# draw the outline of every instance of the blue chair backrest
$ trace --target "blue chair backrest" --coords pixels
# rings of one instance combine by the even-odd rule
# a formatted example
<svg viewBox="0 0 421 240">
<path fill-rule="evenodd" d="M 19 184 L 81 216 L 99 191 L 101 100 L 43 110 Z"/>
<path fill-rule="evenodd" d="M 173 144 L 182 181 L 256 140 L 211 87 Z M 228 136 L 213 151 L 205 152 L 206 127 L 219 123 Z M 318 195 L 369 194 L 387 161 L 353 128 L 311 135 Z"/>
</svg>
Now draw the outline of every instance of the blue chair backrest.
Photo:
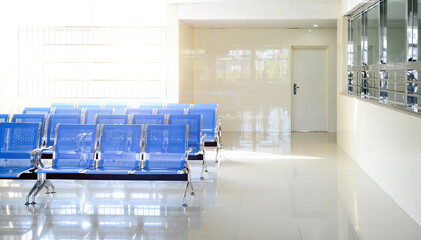
<svg viewBox="0 0 421 240">
<path fill-rule="evenodd" d="M 53 103 L 52 102 L 51 107 L 64 107 L 71 108 L 75 108 L 76 104 L 74 103 Z"/>
<path fill-rule="evenodd" d="M 150 114 L 154 114 L 154 109 L 152 108 L 128 108 L 125 110 L 125 114 L 145 115 Z"/>
<path fill-rule="evenodd" d="M 165 124 L 165 115 L 133 115 L 132 122 L 132 124 L 143 124 L 145 125 L 150 124 L 154 125 L 161 124 Z"/>
<path fill-rule="evenodd" d="M 11 122 L 20 123 L 41 123 L 41 133 L 40 142 L 41 144 L 44 128 L 44 127 L 46 116 L 45 114 L 14 114 L 12 118 Z"/>
<path fill-rule="evenodd" d="M 169 120 L 168 121 L 169 125 L 187 125 L 189 126 L 188 141 L 188 148 L 192 147 L 194 150 L 198 150 L 200 146 L 202 133 L 202 116 L 200 115 L 170 115 L 168 116 Z"/>
<path fill-rule="evenodd" d="M 7 122 L 9 117 L 9 115 L 7 114 L 0 114 L 0 123 Z"/>
<path fill-rule="evenodd" d="M 109 109 L 101 108 L 87 108 L 85 111 L 84 117 L 83 124 L 95 124 L 95 119 L 97 114 L 102 115 L 112 115 L 114 110 L 113 108 L 107 108 Z"/>
<path fill-rule="evenodd" d="M 166 106 L 166 108 L 190 108 L 191 106 L 191 104 L 187 103 L 189 104 L 185 103 L 187 104 L 181 103 L 168 103 Z"/>
<path fill-rule="evenodd" d="M 128 124 L 129 122 L 129 115 L 96 115 L 95 124 L 110 124 L 115 125 Z"/>
<path fill-rule="evenodd" d="M 147 125 L 146 134 L 146 139 L 145 154 L 146 158 L 145 165 L 145 169 L 183 169 L 185 165 L 185 154 L 187 147 L 187 142 L 188 126 L 184 125 Z"/>
<path fill-rule="evenodd" d="M 102 103 L 80 103 L 76 106 L 79 108 L 96 108 L 94 109 L 102 108 Z"/>
<path fill-rule="evenodd" d="M 30 160 L 30 155 L 31 151 L 39 147 L 39 141 L 40 135 L 41 123 L 0 123 L 0 158 L 7 158 L 9 167 L 15 166 L 16 167 L 31 166 Z M 12 161 L 18 158 L 27 160 L 25 161 Z"/>
<path fill-rule="evenodd" d="M 164 106 L 164 104 L 162 103 L 141 103 L 139 106 L 139 108 L 163 108 Z"/>
<path fill-rule="evenodd" d="M 208 108 L 193 108 L 188 110 L 188 114 L 191 115 L 203 115 L 203 120 L 202 129 L 203 133 L 206 133 L 208 137 L 212 137 L 215 136 L 216 132 L 215 130 L 216 126 L 216 109 Z"/>
<path fill-rule="evenodd" d="M 100 161 L 99 168 L 126 169 L 131 170 L 139 167 L 141 148 L 141 144 L 143 136 L 143 125 L 102 125 L 101 130 L 100 145 L 99 149 L 100 155 Z"/>
<path fill-rule="evenodd" d="M 31 107 L 26 107 L 23 112 L 23 114 L 50 114 L 51 112 L 51 108 L 47 108 Z"/>
<path fill-rule="evenodd" d="M 158 110 L 157 108 L 156 114 L 169 114 L 180 115 L 185 114 L 185 109 L 183 108 L 171 108 L 167 109 L 159 108 Z"/>
<path fill-rule="evenodd" d="M 57 124 L 73 124 L 77 125 L 81 124 L 82 118 L 81 116 L 77 115 L 59 115 L 51 114 L 48 116 L 47 125 L 46 142 L 46 146 L 53 146 L 55 138 Z"/>
<path fill-rule="evenodd" d="M 194 105 L 193 103 L 193 108 L 211 108 L 216 109 L 218 108 L 218 104 L 210 103 L 195 103 Z"/>
<path fill-rule="evenodd" d="M 83 109 L 79 108 L 73 108 L 61 107 L 57 107 L 53 110 L 53 114 L 70 115 L 81 115 L 83 113 Z"/>
<path fill-rule="evenodd" d="M 84 168 L 89 168 L 93 166 L 94 158 L 98 139 L 99 125 L 75 125 L 59 124 L 57 127 L 57 136 L 54 143 L 53 164 L 53 168 L 69 168 L 73 167 Z"/>
<path fill-rule="evenodd" d="M 123 114 L 125 113 L 125 109 L 128 108 L 128 104 L 126 103 L 106 103 L 105 105 L 104 103 L 104 108 L 114 108 L 115 110 L 114 109 L 114 114 Z"/>
</svg>

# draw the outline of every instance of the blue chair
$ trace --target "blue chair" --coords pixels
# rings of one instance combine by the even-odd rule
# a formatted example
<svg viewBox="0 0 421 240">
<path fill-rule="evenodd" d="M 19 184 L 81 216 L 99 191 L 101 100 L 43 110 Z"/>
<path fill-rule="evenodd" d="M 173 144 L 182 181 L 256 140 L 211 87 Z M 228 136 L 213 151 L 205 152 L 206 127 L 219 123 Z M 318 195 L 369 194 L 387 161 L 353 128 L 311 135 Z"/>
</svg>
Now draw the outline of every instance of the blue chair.
<svg viewBox="0 0 421 240">
<path fill-rule="evenodd" d="M 96 115 L 95 124 L 111 124 L 115 125 L 128 124 L 130 115 Z"/>
<path fill-rule="evenodd" d="M 156 110 L 156 114 L 168 114 L 173 115 L 171 114 L 177 115 L 181 115 L 186 113 L 186 109 L 182 108 L 172 108 L 166 109 L 160 108 Z"/>
<path fill-rule="evenodd" d="M 38 173 L 81 173 L 81 170 L 87 170 L 94 167 L 94 158 L 97 145 L 96 144 L 98 140 L 99 125 L 93 125 L 57 124 L 57 135 L 55 139 L 54 146 L 53 162 L 51 167 L 46 167 L 38 169 Z"/>
<path fill-rule="evenodd" d="M 8 122 L 9 116 L 8 114 L 0 114 L 0 123 Z"/>
<path fill-rule="evenodd" d="M 167 103 L 166 106 L 166 108 L 191 108 L 191 105 L 193 104 L 181 103 Z"/>
<path fill-rule="evenodd" d="M 217 110 L 212 108 L 190 108 L 192 109 L 188 109 L 188 114 L 191 115 L 202 115 L 203 117 L 202 134 L 206 134 L 205 141 L 205 146 L 217 147 L 216 148 L 216 155 L 215 160 L 217 163 L 220 149 L 220 126 L 217 122 Z"/>
<path fill-rule="evenodd" d="M 187 147 L 188 126 L 184 125 L 146 125 L 146 142 L 144 150 L 144 158 L 141 165 L 141 171 L 136 171 L 135 175 L 147 175 L 164 174 L 169 175 L 188 174 L 188 179 L 183 199 L 183 206 L 186 206 L 186 193 L 190 186 L 193 196 L 193 186 L 191 180 L 190 170 L 188 165 L 187 154 L 188 154 Z"/>
<path fill-rule="evenodd" d="M 32 107 L 26 107 L 23 112 L 23 114 L 50 114 L 51 112 L 51 108 L 47 107 L 49 108 Z"/>
<path fill-rule="evenodd" d="M 52 102 L 51 107 L 60 107 L 75 108 L 76 106 L 76 104 L 74 103 L 53 103 Z"/>
<path fill-rule="evenodd" d="M 43 165 L 41 160 L 38 160 L 40 167 L 37 171 L 37 181 L 29 193 L 26 198 L 26 205 L 30 205 L 29 200 L 32 194 L 32 204 L 35 204 L 35 197 L 44 187 L 47 188 L 47 193 L 55 193 L 55 186 L 46 178 L 69 179 L 77 179 L 76 175 L 81 175 L 89 169 L 94 167 L 94 160 L 98 137 L 99 125 L 90 125 L 58 124 L 56 138 L 54 144 L 52 166 L 46 167 Z"/>
<path fill-rule="evenodd" d="M 96 108 L 94 109 L 102 108 L 102 103 L 78 103 L 77 106 L 77 108 Z"/>
<path fill-rule="evenodd" d="M 205 138 L 205 142 L 212 142 L 216 141 L 216 110 L 211 108 L 193 108 L 188 110 L 188 114 L 191 115 L 202 115 L 203 117 L 203 123 L 202 132 L 207 135 Z"/>
<path fill-rule="evenodd" d="M 139 108 L 164 108 L 164 104 L 162 103 L 141 103 L 140 105 L 139 103 Z"/>
<path fill-rule="evenodd" d="M 128 108 L 125 110 L 125 114 L 133 114 L 137 115 L 135 114 L 142 115 L 152 114 L 156 113 L 153 111 L 156 109 L 152 108 Z"/>
<path fill-rule="evenodd" d="M 134 174 L 135 169 L 140 169 L 140 165 L 142 147 L 141 144 L 143 136 L 143 125 L 102 125 L 101 127 L 99 151 L 99 162 L 96 169 L 92 169 L 86 172 L 88 174 Z"/>
<path fill-rule="evenodd" d="M 39 147 L 39 142 L 41 127 L 41 123 L 0 123 L 0 178 L 19 178 L 22 173 L 27 172 L 36 166 L 31 157 L 32 152 Z"/>
<path fill-rule="evenodd" d="M 128 104 L 126 103 L 106 103 L 105 105 L 104 103 L 104 108 L 114 108 L 115 110 L 114 109 L 114 114 L 123 114 L 125 113 L 125 109 L 128 108 Z"/>
<path fill-rule="evenodd" d="M 97 114 L 100 115 L 112 115 L 114 111 L 114 109 L 112 108 L 88 108 L 85 110 L 83 124 L 95 124 L 95 119 Z"/>
<path fill-rule="evenodd" d="M 70 115 L 79 115 L 83 114 L 84 109 L 78 108 L 59 107 L 58 107 L 57 107 L 53 109 L 53 114 Z"/>
<path fill-rule="evenodd" d="M 194 103 L 196 104 L 191 104 L 193 105 L 192 108 L 209 108 L 216 109 L 218 108 L 218 104 L 210 103 Z"/>
<path fill-rule="evenodd" d="M 14 114 L 12 117 L 11 122 L 18 123 L 41 123 L 41 130 L 40 132 L 41 134 L 39 139 L 40 143 L 39 145 L 41 146 L 42 141 L 42 137 L 44 133 L 44 128 L 45 128 L 44 124 L 45 124 L 46 115 L 44 114 Z"/>
<path fill-rule="evenodd" d="M 145 157 L 145 161 L 144 170 L 152 173 L 155 171 L 159 172 L 166 171 L 174 173 L 185 168 L 187 146 L 188 126 L 184 125 L 147 125 L 146 134 Z"/>
<path fill-rule="evenodd" d="M 188 147 L 191 151 L 187 157 L 191 160 L 202 160 L 202 172 L 201 179 L 203 179 L 203 172 L 207 172 L 207 168 L 205 160 L 204 135 L 202 137 L 202 115 L 168 115 L 168 125 L 188 125 Z"/>
<path fill-rule="evenodd" d="M 166 122 L 165 115 L 134 115 L 133 114 L 131 123 L 134 124 L 143 124 L 145 125 L 150 124 L 154 125 L 161 124 L 165 124 Z"/>
<path fill-rule="evenodd" d="M 50 114 L 47 118 L 47 124 L 45 137 L 44 142 L 44 146 L 53 146 L 55 139 L 56 133 L 56 129 L 58 124 L 73 124 L 78 125 L 82 123 L 82 116 L 76 115 L 60 115 Z"/>
</svg>

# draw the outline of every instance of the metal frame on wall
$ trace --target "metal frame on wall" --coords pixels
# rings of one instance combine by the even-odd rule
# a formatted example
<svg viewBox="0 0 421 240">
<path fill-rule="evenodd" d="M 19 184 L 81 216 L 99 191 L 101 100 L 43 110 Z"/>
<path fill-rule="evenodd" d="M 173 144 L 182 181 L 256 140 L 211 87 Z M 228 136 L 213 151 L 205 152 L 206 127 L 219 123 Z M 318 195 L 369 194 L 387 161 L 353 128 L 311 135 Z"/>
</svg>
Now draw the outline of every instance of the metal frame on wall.
<svg viewBox="0 0 421 240">
<path fill-rule="evenodd" d="M 421 92 L 418 91 L 418 72 L 421 71 L 421 62 L 418 62 L 418 47 L 419 43 L 418 32 L 419 27 L 418 6 L 418 0 L 398 0 L 405 4 L 405 42 L 403 42 L 405 51 L 404 61 L 395 63 L 388 62 L 388 28 L 387 23 L 388 11 L 387 1 L 394 1 L 392 0 L 380 1 L 351 16 L 348 22 L 348 49 L 347 53 L 348 65 L 347 91 L 349 95 L 353 95 L 409 111 L 418 113 L 421 108 Z M 377 6 L 378 15 L 378 32 L 379 62 L 368 65 L 369 51 L 368 38 L 368 28 L 367 13 Z M 353 21 L 360 22 L 360 27 L 361 31 L 356 32 L 353 26 Z M 361 65 L 353 65 L 356 56 L 361 56 Z M 353 42 L 356 33 L 361 37 L 361 43 Z M 360 53 L 355 53 L 355 48 L 354 44 L 361 44 Z"/>
</svg>

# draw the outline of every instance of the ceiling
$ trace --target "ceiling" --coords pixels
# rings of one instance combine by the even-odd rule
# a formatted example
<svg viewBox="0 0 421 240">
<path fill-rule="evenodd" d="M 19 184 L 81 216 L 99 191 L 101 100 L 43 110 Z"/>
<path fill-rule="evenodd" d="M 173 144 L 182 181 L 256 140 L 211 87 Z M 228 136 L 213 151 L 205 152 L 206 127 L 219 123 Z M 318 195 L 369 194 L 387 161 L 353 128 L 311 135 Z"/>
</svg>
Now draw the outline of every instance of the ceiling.
<svg viewBox="0 0 421 240">
<path fill-rule="evenodd" d="M 291 20 L 285 19 L 249 19 L 231 20 L 233 19 L 225 20 L 213 20 L 203 20 L 183 19 L 182 21 L 193 28 L 200 29 L 212 28 L 225 29 L 231 28 L 252 29 L 318 29 L 332 29 L 336 28 L 336 19 L 292 19 Z M 313 27 L 316 23 L 319 27 Z M 223 0 L 226 1 L 231 1 L 229 0 Z"/>
</svg>

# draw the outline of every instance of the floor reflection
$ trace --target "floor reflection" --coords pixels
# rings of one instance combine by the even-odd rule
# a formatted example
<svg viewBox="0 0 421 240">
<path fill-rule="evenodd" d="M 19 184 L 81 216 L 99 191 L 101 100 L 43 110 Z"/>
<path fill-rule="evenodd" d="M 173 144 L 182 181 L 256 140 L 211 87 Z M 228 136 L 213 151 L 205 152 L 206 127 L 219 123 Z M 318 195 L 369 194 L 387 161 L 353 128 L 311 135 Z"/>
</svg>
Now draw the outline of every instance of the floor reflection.
<svg viewBox="0 0 421 240">
<path fill-rule="evenodd" d="M 234 133 L 224 133 L 222 159 L 219 165 L 212 160 L 208 162 L 209 172 L 204 181 L 200 180 L 200 162 L 193 163 L 193 179 L 196 195 L 188 198 L 189 207 L 181 207 L 184 183 L 172 182 L 90 181 L 54 181 L 57 191 L 55 195 L 40 195 L 35 206 L 24 206 L 24 197 L 34 183 L 29 180 L 0 180 L 0 239 L 207 239 L 238 239 L 356 240 L 421 239 L 421 229 L 390 197 L 337 146 L 334 134 L 319 133 L 268 134 Z M 208 150 L 208 158 L 213 160 L 214 152 Z"/>
</svg>

